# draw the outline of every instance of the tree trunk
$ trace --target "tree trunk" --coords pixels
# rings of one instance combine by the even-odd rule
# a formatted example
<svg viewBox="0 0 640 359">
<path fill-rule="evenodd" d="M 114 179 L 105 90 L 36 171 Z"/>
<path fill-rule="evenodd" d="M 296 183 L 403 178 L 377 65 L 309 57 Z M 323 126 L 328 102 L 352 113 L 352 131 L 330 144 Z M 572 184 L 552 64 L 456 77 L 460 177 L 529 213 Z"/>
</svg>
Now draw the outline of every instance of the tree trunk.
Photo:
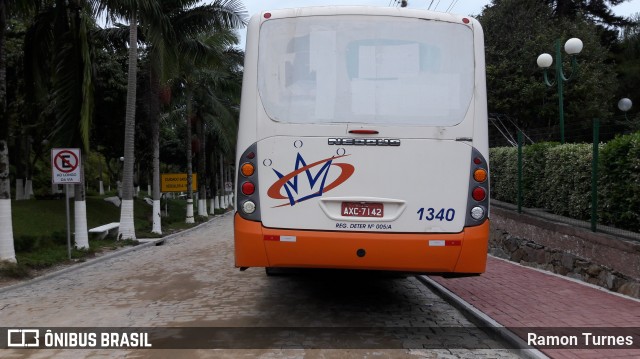
<svg viewBox="0 0 640 359">
<path fill-rule="evenodd" d="M 191 131 L 192 101 L 192 97 L 190 91 L 187 90 L 187 100 L 186 139 L 187 171 L 187 198 L 186 223 L 195 223 L 194 217 L 193 206 L 193 199 L 192 176 L 192 146 L 191 142 L 192 140 Z"/>
<path fill-rule="evenodd" d="M 9 122 L 6 112 L 6 64 L 5 45 L 6 13 L 6 0 L 0 0 L 0 263 L 5 262 L 16 263 L 12 223 L 11 198 L 10 170 L 8 146 L 9 130 Z"/>
<path fill-rule="evenodd" d="M 198 138 L 200 139 L 198 159 L 198 172 L 200 177 L 198 182 L 199 182 L 198 211 L 198 216 L 208 217 L 206 200 L 207 199 L 206 188 L 206 171 L 205 166 L 206 162 L 206 156 L 204 122 L 201 118 L 198 122 Z"/>
<path fill-rule="evenodd" d="M 18 201 L 23 200 L 24 194 L 24 183 L 22 178 L 16 178 L 15 183 L 15 200 Z"/>
<path fill-rule="evenodd" d="M 99 158 L 99 184 L 98 188 L 100 196 L 105 194 L 104 190 L 103 173 L 102 159 L 102 155 L 100 153 Z"/>
<path fill-rule="evenodd" d="M 33 195 L 33 182 L 32 180 L 33 174 L 31 166 L 30 156 L 33 151 L 32 144 L 33 140 L 31 135 L 27 135 L 25 139 L 25 178 L 24 189 L 23 200 L 29 200 Z"/>
<path fill-rule="evenodd" d="M 125 128 L 124 158 L 122 192 L 122 200 L 120 222 L 118 239 L 136 239 L 134 223 L 133 178 L 134 174 L 135 126 L 136 93 L 137 59 L 137 21 L 135 11 L 130 18 L 130 33 L 128 61 L 128 79 L 126 109 Z"/>
<path fill-rule="evenodd" d="M 215 202 L 216 190 L 215 167 L 215 152 L 214 141 L 213 136 L 210 136 L 209 147 L 206 152 L 211 154 L 209 157 L 208 172 L 208 176 L 210 179 L 210 197 L 209 202 L 210 200 L 209 206 L 210 214 L 215 216 L 215 208 L 216 210 Z"/>
<path fill-rule="evenodd" d="M 220 154 L 220 185 L 221 191 L 220 204 L 222 209 L 226 209 L 228 206 L 226 202 L 226 194 L 225 181 L 224 162 L 224 158 L 222 152 Z"/>
<path fill-rule="evenodd" d="M 152 122 L 151 126 L 152 134 L 153 151 L 152 168 L 152 197 L 153 201 L 152 218 L 152 233 L 162 234 L 161 224 L 160 181 L 160 168 L 159 153 L 160 147 L 159 143 L 160 131 L 160 118 L 159 81 L 156 69 L 152 68 L 150 78 L 151 84 L 151 103 L 150 105 L 152 113 Z"/>
<path fill-rule="evenodd" d="M 6 138 L 0 138 L 0 265 L 4 262 L 16 263 L 12 223 L 11 199 L 9 173 L 9 159 L 8 146 Z M 9 133 L 4 131 L 7 127 L 2 127 L 3 133 Z M 0 116 L 4 117 L 2 113 Z"/>
<path fill-rule="evenodd" d="M 75 200 L 74 201 L 74 235 L 75 247 L 79 249 L 89 249 L 88 232 L 86 209 L 84 174 L 84 162 L 83 160 L 82 173 L 83 183 L 77 184 L 74 185 Z"/>
</svg>

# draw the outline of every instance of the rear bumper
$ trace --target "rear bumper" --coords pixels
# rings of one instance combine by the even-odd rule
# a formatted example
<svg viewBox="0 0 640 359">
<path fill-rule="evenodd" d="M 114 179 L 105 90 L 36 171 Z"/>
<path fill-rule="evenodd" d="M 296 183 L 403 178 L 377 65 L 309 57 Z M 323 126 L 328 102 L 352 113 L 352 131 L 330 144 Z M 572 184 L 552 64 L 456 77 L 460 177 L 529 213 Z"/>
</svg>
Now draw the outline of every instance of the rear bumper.
<svg viewBox="0 0 640 359">
<path fill-rule="evenodd" d="M 489 231 L 489 219 L 477 227 L 466 227 L 461 233 L 451 234 L 411 234 L 289 230 L 265 228 L 260 222 L 248 221 L 236 214 L 234 220 L 235 267 L 284 267 L 307 268 L 334 268 L 449 273 L 484 273 L 486 265 Z"/>
</svg>

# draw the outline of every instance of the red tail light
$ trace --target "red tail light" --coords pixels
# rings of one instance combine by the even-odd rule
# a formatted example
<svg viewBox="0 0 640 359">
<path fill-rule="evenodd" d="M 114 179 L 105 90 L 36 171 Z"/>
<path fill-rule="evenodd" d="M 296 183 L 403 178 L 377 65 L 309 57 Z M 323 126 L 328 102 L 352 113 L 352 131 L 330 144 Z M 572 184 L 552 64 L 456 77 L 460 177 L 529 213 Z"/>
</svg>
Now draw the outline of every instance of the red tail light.
<svg viewBox="0 0 640 359">
<path fill-rule="evenodd" d="M 472 196 L 474 200 L 479 201 L 483 201 L 486 197 L 486 192 L 484 188 L 480 187 L 476 187 L 472 192 Z"/>
<path fill-rule="evenodd" d="M 255 190 L 255 187 L 253 183 L 249 182 L 244 182 L 241 187 L 242 193 L 247 196 L 253 194 Z"/>
</svg>

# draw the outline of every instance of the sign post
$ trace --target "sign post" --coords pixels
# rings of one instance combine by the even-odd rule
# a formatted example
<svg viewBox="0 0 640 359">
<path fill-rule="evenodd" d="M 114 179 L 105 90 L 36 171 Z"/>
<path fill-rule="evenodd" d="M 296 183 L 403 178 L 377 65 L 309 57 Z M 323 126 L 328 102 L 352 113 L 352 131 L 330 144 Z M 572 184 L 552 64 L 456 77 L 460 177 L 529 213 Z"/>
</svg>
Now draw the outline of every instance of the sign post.
<svg viewBox="0 0 640 359">
<path fill-rule="evenodd" d="M 69 199 L 69 185 L 82 183 L 81 160 L 81 154 L 80 149 L 74 148 L 54 148 L 52 151 L 51 161 L 52 173 L 52 184 L 65 184 L 66 210 L 68 256 L 71 260 L 70 220 Z"/>
<path fill-rule="evenodd" d="M 160 188 L 162 193 L 173 192 L 187 192 L 187 173 L 170 173 L 168 174 L 161 174 L 160 184 Z M 198 190 L 197 173 L 192 173 L 192 191 L 197 192 Z M 169 201 L 165 200 L 165 211 L 168 215 L 168 202 Z"/>
<path fill-rule="evenodd" d="M 187 173 L 172 173 L 170 174 L 161 174 L 161 192 L 187 192 Z M 197 193 L 198 189 L 197 173 L 192 173 L 192 191 Z"/>
</svg>

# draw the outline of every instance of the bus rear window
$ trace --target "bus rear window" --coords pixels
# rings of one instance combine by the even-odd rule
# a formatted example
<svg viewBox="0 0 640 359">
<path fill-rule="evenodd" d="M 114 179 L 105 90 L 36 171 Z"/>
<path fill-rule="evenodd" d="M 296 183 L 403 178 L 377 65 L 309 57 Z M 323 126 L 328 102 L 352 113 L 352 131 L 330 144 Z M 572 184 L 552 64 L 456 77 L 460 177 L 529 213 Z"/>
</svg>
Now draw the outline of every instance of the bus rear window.
<svg viewBox="0 0 640 359">
<path fill-rule="evenodd" d="M 472 99 L 474 82 L 473 32 L 470 28 L 461 24 L 406 18 L 378 16 L 340 15 L 277 19 L 264 22 L 260 31 L 258 79 L 259 94 L 268 115 L 274 121 L 289 123 L 359 123 L 436 126 L 454 126 L 463 120 Z"/>
</svg>

